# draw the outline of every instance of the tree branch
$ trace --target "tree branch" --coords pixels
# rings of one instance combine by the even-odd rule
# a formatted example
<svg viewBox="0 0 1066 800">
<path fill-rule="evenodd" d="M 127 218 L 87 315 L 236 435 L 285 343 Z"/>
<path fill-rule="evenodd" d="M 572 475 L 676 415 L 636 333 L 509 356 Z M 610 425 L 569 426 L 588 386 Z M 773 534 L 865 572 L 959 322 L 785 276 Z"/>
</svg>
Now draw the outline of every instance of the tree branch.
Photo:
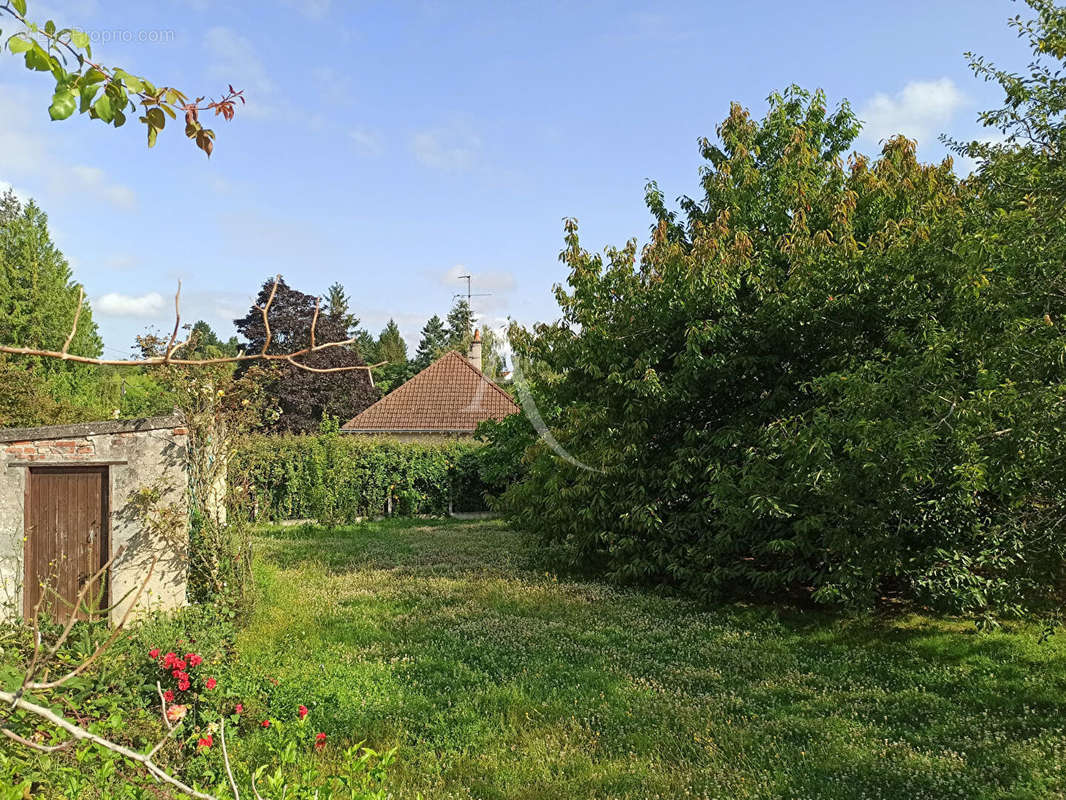
<svg viewBox="0 0 1066 800">
<path fill-rule="evenodd" d="M 280 280 L 280 274 L 275 280 L 265 305 L 257 307 L 261 312 L 266 334 L 265 342 L 259 353 L 207 358 L 174 358 L 173 354 L 189 344 L 189 340 L 176 342 L 181 320 L 180 311 L 181 281 L 175 296 L 175 321 L 173 331 L 162 356 L 155 356 L 138 359 L 109 359 L 72 355 L 68 351 L 76 333 L 81 308 L 84 298 L 84 290 L 80 289 L 78 308 L 75 312 L 74 324 L 62 349 L 58 351 L 40 348 L 0 345 L 0 353 L 50 358 L 99 366 L 204 366 L 260 360 L 267 361 L 284 361 L 301 370 L 317 373 L 326 373 L 362 370 L 369 371 L 388 364 L 384 361 L 371 365 L 356 365 L 326 368 L 317 368 L 298 361 L 298 357 L 338 347 L 346 347 L 356 343 L 356 338 L 320 343 L 316 342 L 316 327 L 319 314 L 319 304 L 317 303 L 311 327 L 310 345 L 301 349 L 284 353 L 267 353 L 273 335 L 269 323 L 269 312 L 275 298 Z"/>
</svg>

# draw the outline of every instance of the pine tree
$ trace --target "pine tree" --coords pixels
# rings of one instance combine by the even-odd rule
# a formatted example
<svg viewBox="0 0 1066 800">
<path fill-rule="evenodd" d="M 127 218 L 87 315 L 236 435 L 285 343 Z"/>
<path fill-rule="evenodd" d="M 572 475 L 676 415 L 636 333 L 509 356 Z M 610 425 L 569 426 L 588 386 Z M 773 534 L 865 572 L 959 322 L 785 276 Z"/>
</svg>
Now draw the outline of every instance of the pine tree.
<svg viewBox="0 0 1066 800">
<path fill-rule="evenodd" d="M 51 240 L 46 215 L 32 200 L 23 205 L 9 191 L 0 200 L 0 319 L 4 320 L 0 332 L 0 341 L 4 344 L 54 350 L 61 349 L 73 323 L 81 286 L 74 282 L 68 262 Z M 70 354 L 97 357 L 102 353 L 102 344 L 87 301 L 83 302 L 77 330 L 69 349 Z M 50 360 L 41 367 L 48 373 L 66 370 L 72 365 Z"/>
<path fill-rule="evenodd" d="M 413 364 L 414 371 L 418 372 L 424 369 L 448 350 L 448 334 L 443 322 L 437 314 L 430 318 L 422 329 L 420 341 Z"/>
<path fill-rule="evenodd" d="M 388 361 L 390 365 L 401 364 L 407 365 L 407 346 L 394 319 L 390 319 L 379 336 L 377 344 L 377 354 L 380 360 Z"/>
<path fill-rule="evenodd" d="M 474 319 L 469 303 L 465 298 L 459 298 L 447 315 L 447 326 L 448 348 L 462 352 L 466 352 L 472 338 Z"/>
<path fill-rule="evenodd" d="M 325 303 L 325 311 L 331 321 L 343 327 L 349 336 L 353 336 L 360 320 L 350 313 L 350 303 L 342 284 L 335 282 L 329 287 Z"/>
</svg>

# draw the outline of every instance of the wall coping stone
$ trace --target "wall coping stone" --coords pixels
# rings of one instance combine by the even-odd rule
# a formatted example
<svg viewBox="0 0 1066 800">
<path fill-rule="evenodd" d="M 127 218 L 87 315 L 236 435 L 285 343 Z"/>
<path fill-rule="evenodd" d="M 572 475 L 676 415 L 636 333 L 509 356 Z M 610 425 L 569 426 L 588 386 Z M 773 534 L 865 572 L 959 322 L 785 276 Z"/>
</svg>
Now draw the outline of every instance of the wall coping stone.
<svg viewBox="0 0 1066 800">
<path fill-rule="evenodd" d="M 184 427 L 184 422 L 179 414 L 147 418 L 120 420 L 109 420 L 63 425 L 26 428 L 0 428 L 0 443 L 70 439 L 77 439 L 89 436 L 150 431 Z"/>
</svg>

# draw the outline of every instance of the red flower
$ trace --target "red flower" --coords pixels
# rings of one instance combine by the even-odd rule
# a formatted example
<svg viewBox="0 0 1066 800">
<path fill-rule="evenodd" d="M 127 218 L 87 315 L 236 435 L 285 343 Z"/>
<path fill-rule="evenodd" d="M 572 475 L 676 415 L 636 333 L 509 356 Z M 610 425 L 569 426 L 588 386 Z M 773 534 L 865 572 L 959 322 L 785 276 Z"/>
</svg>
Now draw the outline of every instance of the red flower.
<svg viewBox="0 0 1066 800">
<path fill-rule="evenodd" d="M 205 681 L 205 685 L 208 690 L 212 690 L 216 687 L 217 683 L 216 678 L 210 677 Z"/>
<path fill-rule="evenodd" d="M 186 661 L 180 659 L 176 659 L 173 663 L 174 668 L 179 669 L 177 670 L 185 671 L 187 667 Z"/>
<path fill-rule="evenodd" d="M 261 726 L 264 728 L 268 728 L 271 724 L 269 719 L 266 719 L 262 721 Z"/>
<path fill-rule="evenodd" d="M 209 734 L 204 737 L 201 737 L 198 741 L 198 749 L 202 750 L 211 748 L 213 744 L 213 738 L 211 734 Z"/>
<path fill-rule="evenodd" d="M 203 658 L 199 655 L 194 653 L 190 653 L 185 656 L 189 667 L 194 667 L 199 666 L 203 662 Z"/>
<path fill-rule="evenodd" d="M 244 708 L 242 704 L 238 703 L 235 708 L 235 713 L 239 715 L 239 714 L 243 713 Z"/>
<path fill-rule="evenodd" d="M 301 704 L 298 708 L 298 715 L 301 720 L 305 718 L 309 712 L 307 707 Z"/>
<path fill-rule="evenodd" d="M 156 660 L 159 656 L 160 650 L 159 648 L 155 648 L 149 651 L 149 656 L 152 660 Z"/>
<path fill-rule="evenodd" d="M 178 682 L 178 689 L 183 692 L 189 690 L 191 683 L 187 680 L 183 680 Z"/>
<path fill-rule="evenodd" d="M 172 652 L 168 652 L 164 657 L 162 664 L 162 667 L 166 669 L 170 669 L 174 668 L 174 664 L 177 659 L 176 654 Z"/>
<path fill-rule="evenodd" d="M 163 697 L 165 702 L 169 703 L 173 702 L 175 697 L 173 691 L 168 689 L 163 693 Z"/>
<path fill-rule="evenodd" d="M 324 732 L 318 732 L 315 737 L 315 745 L 314 745 L 316 749 L 321 749 L 325 747 L 327 736 Z"/>
</svg>

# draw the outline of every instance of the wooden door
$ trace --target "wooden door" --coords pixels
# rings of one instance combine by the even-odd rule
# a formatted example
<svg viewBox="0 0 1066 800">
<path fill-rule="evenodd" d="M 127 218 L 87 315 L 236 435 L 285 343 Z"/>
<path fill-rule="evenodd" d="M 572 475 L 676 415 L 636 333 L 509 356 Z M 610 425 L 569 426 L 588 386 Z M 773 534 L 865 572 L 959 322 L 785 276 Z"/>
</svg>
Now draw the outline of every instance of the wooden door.
<svg viewBox="0 0 1066 800">
<path fill-rule="evenodd" d="M 79 591 L 106 561 L 109 550 L 108 467 L 41 467 L 30 469 L 27 478 L 25 513 L 25 547 L 24 614 L 29 619 L 43 594 L 42 611 L 47 610 L 54 620 L 66 621 L 75 612 L 80 620 L 88 617 L 85 606 L 75 609 L 74 602 Z M 102 580 L 86 592 L 86 604 L 97 607 L 107 607 L 106 583 Z"/>
</svg>

